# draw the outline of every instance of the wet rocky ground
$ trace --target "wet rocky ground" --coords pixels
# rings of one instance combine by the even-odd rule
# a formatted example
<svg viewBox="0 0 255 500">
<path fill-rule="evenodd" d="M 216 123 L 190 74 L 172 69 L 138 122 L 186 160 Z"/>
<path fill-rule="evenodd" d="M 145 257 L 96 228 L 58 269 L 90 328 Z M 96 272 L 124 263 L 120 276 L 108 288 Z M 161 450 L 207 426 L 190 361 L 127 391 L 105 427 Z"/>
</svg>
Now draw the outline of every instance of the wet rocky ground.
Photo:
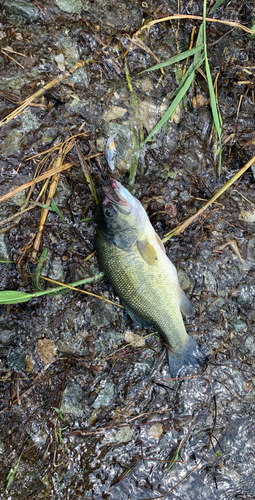
<svg viewBox="0 0 255 500">
<path fill-rule="evenodd" d="M 76 291 L 33 298 L 25 303 L 0 306 L 0 420 L 0 499 L 154 499 L 253 499 L 255 495 L 255 419 L 254 400 L 255 392 L 254 333 L 255 311 L 255 174 L 252 166 L 205 214 L 182 233 L 166 242 L 167 253 L 177 267 L 181 284 L 194 304 L 197 316 L 188 320 L 187 328 L 210 357 L 207 370 L 176 382 L 171 381 L 162 342 L 154 330 L 138 328 L 118 305 L 118 299 L 104 279 L 85 285 L 82 289 L 113 301 L 116 305 Z M 156 24 L 137 41 L 131 38 L 144 22 L 178 13 L 177 1 L 160 2 L 60 0 L 37 2 L 26 0 L 3 0 L 0 29 L 0 120 L 12 112 L 27 98 L 82 60 L 85 64 L 46 91 L 19 115 L 1 127 L 0 196 L 31 180 L 50 167 L 56 151 L 35 156 L 78 134 L 76 144 L 87 165 L 97 192 L 112 174 L 126 186 L 130 183 L 130 170 L 138 157 L 137 170 L 132 190 L 144 205 L 160 238 L 192 215 L 255 154 L 254 134 L 255 114 L 254 93 L 255 39 L 240 29 L 217 23 L 207 23 L 208 53 L 213 80 L 217 79 L 217 95 L 223 122 L 223 164 L 221 175 L 217 176 L 217 149 L 207 83 L 202 72 L 197 72 L 195 82 L 172 121 L 139 151 L 135 140 L 147 136 L 169 106 L 183 64 L 166 68 L 162 80 L 160 71 L 140 73 L 156 63 L 154 55 L 161 61 L 189 48 L 193 26 L 197 37 L 199 21 L 187 19 Z M 33 249 L 42 209 L 38 206 L 0 226 L 0 290 L 15 290 L 32 293 L 55 286 L 38 275 L 68 284 L 99 274 L 94 239 L 97 222 L 97 207 L 82 168 L 78 150 L 74 145 L 65 160 L 73 165 L 60 175 L 54 200 L 62 215 L 50 211 L 44 225 L 39 249 Z M 253 2 L 235 0 L 217 9 L 212 16 L 239 22 L 251 28 L 255 15 Z M 6 220 L 25 207 L 28 188 L 0 204 L 1 220 Z M 104 142 L 110 137 L 114 138 L 117 150 L 114 173 L 110 171 L 103 154 Z M 202 2 L 180 2 L 180 14 L 202 15 Z M 36 200 L 42 188 L 42 182 L 33 188 L 30 201 Z M 40 197 L 40 203 L 46 203 L 47 194 Z"/>
</svg>

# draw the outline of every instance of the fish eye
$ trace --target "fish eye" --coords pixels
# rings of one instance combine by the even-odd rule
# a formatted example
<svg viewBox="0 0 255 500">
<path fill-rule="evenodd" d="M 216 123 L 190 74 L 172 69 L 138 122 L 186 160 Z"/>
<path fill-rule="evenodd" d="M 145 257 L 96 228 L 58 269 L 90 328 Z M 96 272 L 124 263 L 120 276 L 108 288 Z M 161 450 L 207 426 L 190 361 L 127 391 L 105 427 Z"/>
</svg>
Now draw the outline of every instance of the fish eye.
<svg viewBox="0 0 255 500">
<path fill-rule="evenodd" d="M 105 215 L 110 218 L 111 216 L 112 218 L 115 213 L 115 210 L 112 208 L 106 208 L 105 211 Z"/>
</svg>

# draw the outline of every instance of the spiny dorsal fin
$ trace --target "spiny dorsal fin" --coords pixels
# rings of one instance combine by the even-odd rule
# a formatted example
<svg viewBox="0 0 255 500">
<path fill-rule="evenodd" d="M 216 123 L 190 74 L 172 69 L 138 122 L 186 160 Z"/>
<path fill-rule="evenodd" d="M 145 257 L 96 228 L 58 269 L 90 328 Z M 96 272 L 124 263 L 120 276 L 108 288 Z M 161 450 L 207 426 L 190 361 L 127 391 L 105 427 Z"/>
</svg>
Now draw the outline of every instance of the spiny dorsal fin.
<svg viewBox="0 0 255 500">
<path fill-rule="evenodd" d="M 157 253 L 155 249 L 151 243 L 146 239 L 144 240 L 138 240 L 137 242 L 137 246 L 140 253 L 143 258 L 148 264 L 152 265 L 156 263 L 158 256 L 157 258 Z"/>
</svg>

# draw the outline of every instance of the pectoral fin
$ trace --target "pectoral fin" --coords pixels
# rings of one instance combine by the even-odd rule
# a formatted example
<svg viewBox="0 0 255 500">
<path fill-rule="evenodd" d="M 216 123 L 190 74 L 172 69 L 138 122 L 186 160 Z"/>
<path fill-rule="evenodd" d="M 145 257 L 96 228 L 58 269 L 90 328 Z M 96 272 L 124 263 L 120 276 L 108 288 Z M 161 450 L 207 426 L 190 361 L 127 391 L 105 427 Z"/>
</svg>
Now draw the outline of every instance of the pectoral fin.
<svg viewBox="0 0 255 500">
<path fill-rule="evenodd" d="M 181 311 L 186 315 L 184 316 L 193 316 L 195 312 L 192 304 L 186 295 L 184 291 L 180 288 L 180 307 Z"/>
<path fill-rule="evenodd" d="M 148 264 L 152 265 L 156 263 L 158 257 L 157 256 L 157 252 L 151 243 L 146 239 L 144 240 L 138 240 L 137 242 L 137 246 L 140 253 L 143 258 Z"/>
<path fill-rule="evenodd" d="M 163 252 L 166 253 L 165 247 L 157 233 L 155 232 L 156 239 L 160 246 Z"/>
</svg>

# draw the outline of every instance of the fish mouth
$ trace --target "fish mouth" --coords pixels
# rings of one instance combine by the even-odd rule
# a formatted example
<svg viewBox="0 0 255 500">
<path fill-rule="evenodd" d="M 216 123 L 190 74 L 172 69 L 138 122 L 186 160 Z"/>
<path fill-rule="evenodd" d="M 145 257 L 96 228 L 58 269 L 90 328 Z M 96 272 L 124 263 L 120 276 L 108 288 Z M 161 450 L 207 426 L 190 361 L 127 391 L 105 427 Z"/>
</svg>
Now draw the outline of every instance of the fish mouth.
<svg viewBox="0 0 255 500">
<path fill-rule="evenodd" d="M 117 204 L 121 204 L 123 205 L 127 203 L 127 200 L 123 197 L 121 196 L 120 191 L 121 185 L 116 180 L 112 179 L 110 179 L 110 186 L 103 186 L 103 190 L 105 197 L 103 201 L 103 203 L 105 206 L 110 202 Z"/>
</svg>

